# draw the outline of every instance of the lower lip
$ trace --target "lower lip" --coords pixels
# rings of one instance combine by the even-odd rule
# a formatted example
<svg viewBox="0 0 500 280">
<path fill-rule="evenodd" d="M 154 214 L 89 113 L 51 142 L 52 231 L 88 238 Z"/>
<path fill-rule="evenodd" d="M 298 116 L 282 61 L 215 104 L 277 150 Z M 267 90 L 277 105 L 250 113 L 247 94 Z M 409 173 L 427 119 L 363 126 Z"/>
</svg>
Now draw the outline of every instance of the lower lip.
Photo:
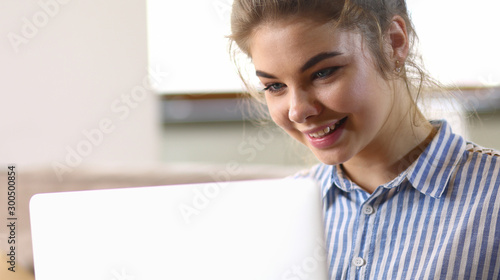
<svg viewBox="0 0 500 280">
<path fill-rule="evenodd" d="M 310 143 L 313 147 L 320 149 L 324 149 L 329 147 L 335 144 L 343 133 L 347 120 L 345 122 L 336 129 L 330 134 L 324 137 L 318 138 L 314 138 L 308 135 L 307 136 Z"/>
</svg>

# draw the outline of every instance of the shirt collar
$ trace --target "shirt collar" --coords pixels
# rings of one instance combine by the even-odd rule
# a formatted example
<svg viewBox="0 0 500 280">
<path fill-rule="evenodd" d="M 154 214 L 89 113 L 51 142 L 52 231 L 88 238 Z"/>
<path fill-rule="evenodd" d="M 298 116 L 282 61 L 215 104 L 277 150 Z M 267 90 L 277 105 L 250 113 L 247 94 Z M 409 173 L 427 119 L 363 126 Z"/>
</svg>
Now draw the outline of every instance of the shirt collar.
<svg viewBox="0 0 500 280">
<path fill-rule="evenodd" d="M 462 136 L 453 133 L 449 124 L 443 120 L 430 122 L 439 129 L 437 134 L 428 146 L 413 164 L 408 168 L 407 177 L 409 181 L 416 189 L 425 194 L 436 198 L 440 198 L 444 192 L 452 175 L 453 171 L 458 164 L 466 150 L 466 142 Z"/>
<path fill-rule="evenodd" d="M 441 197 L 447 186 L 453 170 L 457 165 L 463 154 L 466 148 L 466 143 L 462 137 L 453 133 L 448 123 L 443 119 L 438 121 L 431 121 L 431 124 L 438 129 L 438 132 L 421 154 L 407 169 L 390 182 L 384 185 L 385 188 L 393 188 L 399 186 L 403 181 L 407 179 L 413 187 L 422 193 L 437 198 Z M 324 197 L 333 185 L 347 193 L 359 187 L 348 178 L 340 165 L 332 166 L 330 179 L 323 186 L 323 195 Z"/>
</svg>

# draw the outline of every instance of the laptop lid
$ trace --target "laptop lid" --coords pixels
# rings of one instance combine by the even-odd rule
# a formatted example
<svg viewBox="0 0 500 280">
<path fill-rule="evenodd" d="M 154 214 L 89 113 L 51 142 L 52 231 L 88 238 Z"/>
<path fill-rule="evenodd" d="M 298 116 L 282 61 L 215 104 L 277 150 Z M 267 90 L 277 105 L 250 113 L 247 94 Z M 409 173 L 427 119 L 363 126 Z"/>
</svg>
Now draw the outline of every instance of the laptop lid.
<svg viewBox="0 0 500 280">
<path fill-rule="evenodd" d="M 326 279 L 327 273 L 320 189 L 311 179 L 276 179 L 251 181 L 179 185 L 39 194 L 33 196 L 30 202 L 30 209 L 35 275 L 37 280 L 90 280 L 215 279 L 219 280 L 230 279 Z"/>
</svg>

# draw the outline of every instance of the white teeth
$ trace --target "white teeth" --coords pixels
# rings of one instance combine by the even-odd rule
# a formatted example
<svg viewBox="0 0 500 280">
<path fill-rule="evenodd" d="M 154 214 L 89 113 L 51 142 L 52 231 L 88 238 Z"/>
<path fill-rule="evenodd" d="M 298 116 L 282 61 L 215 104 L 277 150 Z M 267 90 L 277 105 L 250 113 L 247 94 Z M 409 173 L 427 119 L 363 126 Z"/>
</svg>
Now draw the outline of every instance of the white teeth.
<svg viewBox="0 0 500 280">
<path fill-rule="evenodd" d="M 342 125 L 340 124 L 344 122 L 341 121 L 345 119 L 345 118 L 340 120 L 334 124 L 324 129 L 317 132 L 308 134 L 310 137 L 315 138 L 320 138 L 332 133 L 335 129 L 336 127 Z"/>
<path fill-rule="evenodd" d="M 315 133 L 310 133 L 309 136 L 313 138 L 319 138 L 324 136 L 332 132 L 334 129 L 336 125 L 337 124 L 334 124 L 329 127 L 327 127 L 324 129 Z"/>
</svg>

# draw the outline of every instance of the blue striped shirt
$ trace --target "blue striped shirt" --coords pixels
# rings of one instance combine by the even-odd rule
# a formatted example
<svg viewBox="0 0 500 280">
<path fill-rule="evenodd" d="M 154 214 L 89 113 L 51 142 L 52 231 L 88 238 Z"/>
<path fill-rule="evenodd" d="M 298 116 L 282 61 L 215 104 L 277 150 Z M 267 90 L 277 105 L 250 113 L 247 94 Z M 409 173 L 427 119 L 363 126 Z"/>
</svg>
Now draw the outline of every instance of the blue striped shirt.
<svg viewBox="0 0 500 280">
<path fill-rule="evenodd" d="M 439 130 L 435 137 L 415 161 L 397 177 L 390 182 L 379 187 L 370 195 L 347 178 L 340 167 L 320 164 L 300 176 L 314 177 L 322 187 L 326 241 L 330 279 L 500 279 L 500 155 L 497 151 L 482 148 L 453 133 L 445 121 L 432 122 Z"/>
</svg>

